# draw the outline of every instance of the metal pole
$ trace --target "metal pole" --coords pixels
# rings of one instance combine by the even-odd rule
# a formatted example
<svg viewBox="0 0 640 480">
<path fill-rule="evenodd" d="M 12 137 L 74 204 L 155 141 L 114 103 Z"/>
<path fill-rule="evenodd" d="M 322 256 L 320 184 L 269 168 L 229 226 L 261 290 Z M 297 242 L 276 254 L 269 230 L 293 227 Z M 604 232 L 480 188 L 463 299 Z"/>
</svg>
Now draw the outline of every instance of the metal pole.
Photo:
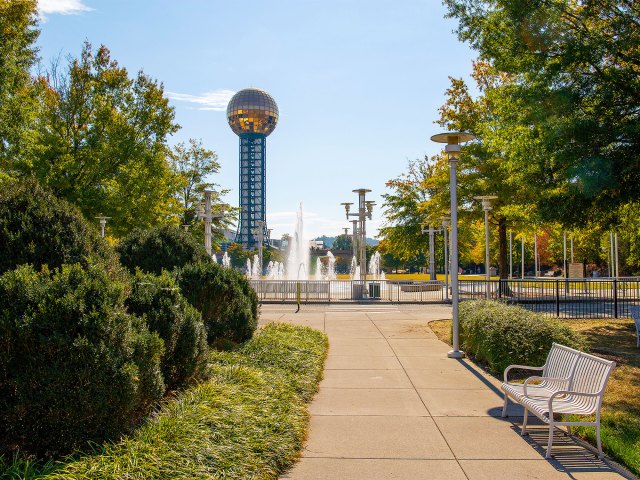
<svg viewBox="0 0 640 480">
<path fill-rule="evenodd" d="M 538 269 L 537 260 L 537 234 L 534 234 L 534 273 L 533 277 L 536 278 L 537 276 L 537 267 Z"/>
<path fill-rule="evenodd" d="M 100 219 L 101 231 L 101 237 L 104 238 L 105 236 L 105 230 L 106 220 L 104 219 Z"/>
<path fill-rule="evenodd" d="M 574 254 L 573 241 L 573 237 L 571 237 L 570 240 L 570 253 L 571 263 L 574 263 Z"/>
<path fill-rule="evenodd" d="M 610 232 L 610 260 L 609 277 L 613 277 L 615 276 L 614 267 L 615 269 L 614 249 L 613 232 Z"/>
<path fill-rule="evenodd" d="M 567 258 L 567 239 L 566 230 L 563 235 L 563 269 L 564 277 L 568 279 Z"/>
<path fill-rule="evenodd" d="M 513 249 L 512 245 L 513 239 L 513 233 L 511 230 L 509 233 L 509 279 L 513 279 Z"/>
<path fill-rule="evenodd" d="M 455 154 L 460 152 L 460 145 L 447 145 L 447 152 L 449 153 L 450 175 L 451 217 L 451 261 L 452 309 L 452 336 L 453 350 L 447 354 L 451 358 L 464 358 L 465 354 L 459 348 L 459 298 L 458 275 L 459 264 L 458 263 L 458 232 L 457 197 L 456 170 L 457 158 L 455 158 Z"/>
<path fill-rule="evenodd" d="M 429 235 L 429 264 L 430 280 L 436 280 L 435 263 L 435 246 L 434 242 L 435 238 L 435 230 L 432 225 L 429 225 L 428 233 Z"/>
<path fill-rule="evenodd" d="M 447 226 L 446 222 L 443 222 L 444 242 L 444 258 L 445 266 L 444 264 L 445 276 L 445 299 L 448 300 L 449 298 L 449 269 L 448 246 L 448 235 Z"/>
<path fill-rule="evenodd" d="M 521 252 L 521 279 L 523 279 L 524 281 L 525 275 L 525 236 L 523 235 L 521 241 L 522 239 Z"/>
<path fill-rule="evenodd" d="M 485 266 L 486 288 L 486 298 L 489 299 L 490 297 L 490 263 L 489 240 L 489 222 L 488 224 L 489 209 L 485 207 L 484 211 L 485 215 Z"/>
<path fill-rule="evenodd" d="M 357 220 L 353 220 L 351 221 L 352 225 L 352 244 L 353 258 L 354 256 L 357 260 L 357 243 L 358 245 L 357 236 L 358 232 L 356 231 L 358 230 L 357 225 L 358 221 Z"/>
<path fill-rule="evenodd" d="M 614 234 L 615 254 L 615 277 L 617 278 L 620 276 L 619 271 L 619 259 L 618 238 L 618 234 L 616 233 Z"/>
<path fill-rule="evenodd" d="M 204 190 L 205 197 L 205 201 L 204 224 L 204 245 L 206 250 L 209 255 L 211 255 L 211 223 L 212 219 L 211 204 L 211 199 L 212 191 L 208 190 Z"/>
</svg>

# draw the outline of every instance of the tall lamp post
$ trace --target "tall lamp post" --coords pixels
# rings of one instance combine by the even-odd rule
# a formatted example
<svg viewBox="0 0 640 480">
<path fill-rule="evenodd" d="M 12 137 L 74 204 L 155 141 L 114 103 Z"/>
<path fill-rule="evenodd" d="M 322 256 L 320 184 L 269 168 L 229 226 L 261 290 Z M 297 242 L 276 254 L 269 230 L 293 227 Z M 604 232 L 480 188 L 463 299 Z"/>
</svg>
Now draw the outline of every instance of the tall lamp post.
<svg viewBox="0 0 640 480">
<path fill-rule="evenodd" d="M 355 231 L 354 234 L 354 238 L 358 238 L 358 249 L 353 251 L 358 253 L 357 255 L 359 258 L 361 278 L 366 278 L 367 271 L 366 252 L 366 221 L 367 219 L 371 220 L 373 209 L 375 202 L 366 200 L 366 193 L 372 192 L 371 190 L 362 188 L 353 190 L 353 192 L 358 194 L 358 211 L 355 213 L 350 213 L 350 207 L 353 203 L 345 202 L 341 204 L 345 207 L 347 221 L 351 217 L 357 217 L 358 226 L 357 231 L 357 236 Z"/>
<path fill-rule="evenodd" d="M 435 263 L 435 233 L 438 233 L 440 231 L 433 228 L 432 224 L 428 224 L 428 228 L 425 228 L 427 224 L 421 224 L 421 234 L 429 233 L 429 266 L 430 280 L 436 280 Z"/>
<path fill-rule="evenodd" d="M 485 267 L 486 289 L 486 298 L 489 299 L 491 290 L 490 281 L 490 256 L 489 233 L 489 221 L 488 223 L 489 211 L 492 209 L 491 202 L 499 197 L 490 195 L 488 196 L 476 196 L 474 199 L 481 201 L 484 212 L 485 241 Z"/>
<path fill-rule="evenodd" d="M 452 330 L 453 350 L 448 353 L 448 357 L 457 359 L 464 358 L 465 354 L 459 348 L 459 299 L 458 276 L 458 235 L 457 200 L 456 167 L 460 157 L 461 148 L 460 143 L 468 142 L 476 138 L 473 134 L 464 132 L 451 132 L 432 136 L 430 140 L 440 143 L 446 143 L 445 150 L 447 154 L 450 168 L 451 224 L 451 260 L 452 308 Z"/>
<path fill-rule="evenodd" d="M 448 244 L 448 228 L 451 223 L 450 217 L 442 217 L 442 228 L 444 236 L 444 263 L 445 285 L 445 298 L 448 302 L 449 298 L 449 267 Z"/>
<path fill-rule="evenodd" d="M 198 207 L 198 218 L 204 220 L 204 245 L 207 252 L 210 256 L 212 253 L 212 247 L 211 243 L 212 235 L 212 231 L 211 227 L 213 219 L 222 218 L 225 214 L 224 210 L 221 212 L 216 214 L 212 213 L 212 195 L 213 191 L 209 190 L 205 190 L 204 193 L 205 199 L 203 204 L 201 203 Z"/>
<path fill-rule="evenodd" d="M 105 230 L 106 222 L 107 220 L 113 218 L 111 217 L 103 216 L 99 216 L 94 218 L 99 219 L 101 228 L 101 237 L 104 238 L 105 236 Z"/>
<path fill-rule="evenodd" d="M 357 259 L 358 257 L 358 220 L 351 220 L 352 226 L 352 249 L 353 257 Z"/>
</svg>

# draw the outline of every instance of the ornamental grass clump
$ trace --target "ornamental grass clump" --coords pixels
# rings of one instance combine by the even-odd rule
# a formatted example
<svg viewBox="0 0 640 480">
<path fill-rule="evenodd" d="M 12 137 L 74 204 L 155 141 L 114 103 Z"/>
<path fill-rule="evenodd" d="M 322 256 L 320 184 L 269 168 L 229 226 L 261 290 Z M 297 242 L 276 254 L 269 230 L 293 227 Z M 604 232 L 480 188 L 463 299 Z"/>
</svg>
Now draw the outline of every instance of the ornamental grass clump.
<svg viewBox="0 0 640 480">
<path fill-rule="evenodd" d="M 553 342 L 579 349 L 585 349 L 585 343 L 582 337 L 560 321 L 547 318 L 542 315 L 517 306 L 510 306 L 496 301 L 469 301 L 460 303 L 460 338 L 462 349 L 476 359 L 485 362 L 492 371 L 500 373 L 510 364 L 520 364 L 542 367 Z"/>
</svg>

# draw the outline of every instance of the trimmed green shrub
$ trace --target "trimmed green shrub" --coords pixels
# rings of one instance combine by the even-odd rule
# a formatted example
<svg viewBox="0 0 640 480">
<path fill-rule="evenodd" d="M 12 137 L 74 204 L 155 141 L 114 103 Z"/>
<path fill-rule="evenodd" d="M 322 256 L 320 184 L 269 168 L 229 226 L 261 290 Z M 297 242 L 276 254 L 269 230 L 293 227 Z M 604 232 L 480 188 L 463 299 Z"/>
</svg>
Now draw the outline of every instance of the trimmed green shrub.
<svg viewBox="0 0 640 480">
<path fill-rule="evenodd" d="M 97 442 L 115 438 L 138 422 L 163 395 L 164 387 L 160 366 L 163 344 L 157 334 L 149 332 L 143 320 L 126 312 L 124 305 L 126 285 L 111 279 L 101 266 L 89 265 L 86 269 L 76 263 L 51 273 L 45 268 L 39 273 L 27 264 L 0 276 L 0 424 L 0 453 L 18 449 L 43 456 L 58 456 L 86 446 L 89 441 Z"/>
<path fill-rule="evenodd" d="M 584 339 L 567 326 L 558 321 L 516 306 L 511 306 L 492 301 L 469 301 L 460 303 L 460 341 L 463 350 L 478 360 L 485 361 L 493 372 L 501 373 L 510 364 L 519 364 L 537 366 L 543 365 L 553 342 L 580 349 L 584 348 Z"/>
<path fill-rule="evenodd" d="M 190 303 L 200 311 L 207 331 L 209 344 L 216 344 L 223 340 L 229 340 L 239 343 L 250 339 L 257 326 L 258 312 L 258 301 L 255 293 L 244 276 L 231 269 L 226 269 L 210 261 L 206 261 L 187 265 L 177 272 L 178 283 L 183 295 L 188 299 Z"/>
<path fill-rule="evenodd" d="M 144 318 L 150 330 L 157 333 L 164 342 L 165 348 L 161 363 L 162 371 L 167 388 L 172 389 L 188 384 L 191 380 L 201 377 L 206 365 L 208 349 L 206 332 L 200 312 L 190 304 L 181 294 L 174 278 L 165 271 L 159 276 L 145 274 L 138 270 L 135 275 L 131 294 L 125 303 L 129 312 Z"/>
<path fill-rule="evenodd" d="M 131 273 L 135 272 L 136 267 L 147 273 L 160 274 L 163 269 L 171 271 L 188 263 L 211 260 L 204 247 L 192 235 L 177 227 L 164 225 L 145 230 L 137 229 L 121 240 L 116 248 L 123 266 L 127 268 Z"/>
<path fill-rule="evenodd" d="M 90 263 L 102 263 L 110 273 L 121 270 L 117 256 L 113 250 L 99 235 L 97 229 L 90 225 L 76 207 L 59 198 L 33 180 L 26 179 L 20 182 L 14 181 L 3 182 L 0 192 L 0 274 L 13 269 L 22 264 L 31 264 L 39 271 L 43 265 L 48 265 L 50 269 L 58 268 L 63 264 L 79 263 L 85 267 Z"/>
</svg>

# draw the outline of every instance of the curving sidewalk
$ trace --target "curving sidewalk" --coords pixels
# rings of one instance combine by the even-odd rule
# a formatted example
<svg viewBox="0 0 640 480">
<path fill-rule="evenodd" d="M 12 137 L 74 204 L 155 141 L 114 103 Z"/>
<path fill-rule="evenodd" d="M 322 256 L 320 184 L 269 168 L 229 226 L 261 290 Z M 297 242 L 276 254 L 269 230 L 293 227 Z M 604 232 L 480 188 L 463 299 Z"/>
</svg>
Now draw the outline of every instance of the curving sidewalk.
<svg viewBox="0 0 640 480">
<path fill-rule="evenodd" d="M 450 318 L 450 309 L 443 305 L 403 307 L 388 305 L 303 306 L 298 314 L 293 313 L 296 307 L 264 305 L 262 309 L 262 321 L 279 321 L 307 325 L 325 331 L 330 338 L 330 349 L 320 390 L 310 407 L 311 421 L 309 436 L 301 459 L 282 479 L 304 480 L 337 479 L 479 480 L 524 479 L 610 479 L 635 478 L 619 474 L 610 462 L 596 459 L 592 453 L 570 438 L 558 433 L 554 445 L 554 460 L 544 460 L 547 428 L 532 426 L 530 437 L 519 436 L 522 408 L 511 406 L 510 418 L 500 418 L 502 403 L 497 381 L 486 375 L 467 360 L 458 361 L 446 358 L 449 346 L 438 340 L 426 324 L 431 319 Z"/>
</svg>

